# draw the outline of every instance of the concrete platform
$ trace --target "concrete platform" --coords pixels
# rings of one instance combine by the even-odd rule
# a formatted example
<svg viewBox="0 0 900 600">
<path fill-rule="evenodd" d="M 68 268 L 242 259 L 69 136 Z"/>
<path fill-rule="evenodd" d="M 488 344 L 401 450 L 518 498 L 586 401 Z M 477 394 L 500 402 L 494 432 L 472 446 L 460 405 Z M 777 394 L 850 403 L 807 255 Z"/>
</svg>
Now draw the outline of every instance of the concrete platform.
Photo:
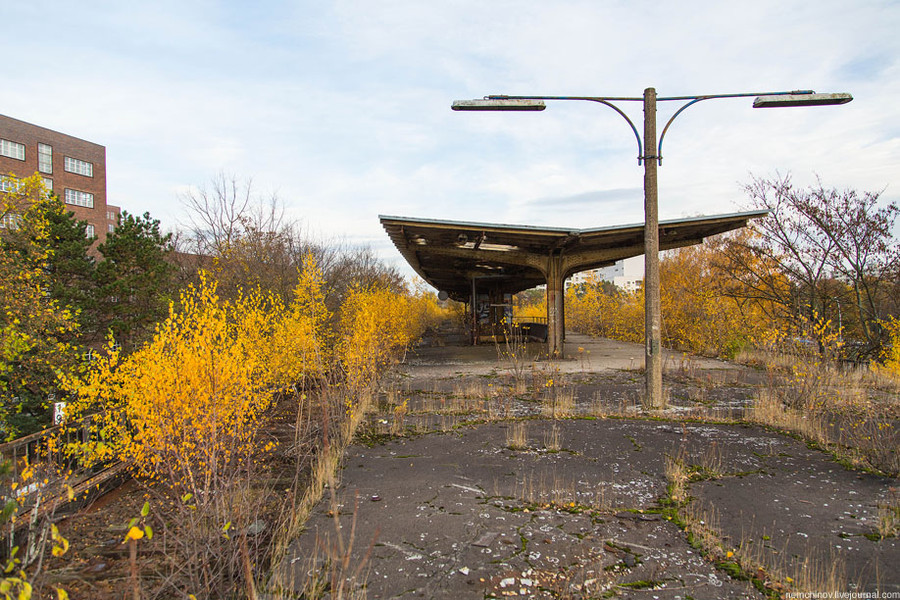
<svg viewBox="0 0 900 600">
<path fill-rule="evenodd" d="M 667 365 L 700 381 L 721 380 L 716 393 L 694 398 L 689 383 L 670 375 L 666 384 L 680 394 L 662 420 L 641 418 L 596 418 L 606 408 L 621 406 L 620 414 L 639 414 L 641 346 L 569 335 L 568 360 L 531 363 L 520 370 L 493 347 L 430 347 L 409 355 L 396 382 L 409 406 L 406 438 L 367 435 L 347 453 L 334 496 L 320 502 L 281 568 L 290 573 L 297 585 L 335 565 L 337 539 L 354 542 L 344 574 L 359 566 L 360 595 L 376 598 L 764 598 L 750 582 L 732 578 L 689 543 L 688 536 L 660 512 L 660 500 L 667 495 L 666 458 L 681 455 L 692 464 L 716 463 L 715 475 L 690 485 L 689 492 L 728 548 L 758 548 L 759 555 L 788 574 L 839 566 L 833 577 L 847 591 L 900 592 L 900 546 L 896 538 L 872 540 L 878 504 L 887 501 L 898 481 L 848 470 L 801 442 L 754 426 L 679 421 L 695 403 L 715 412 L 717 405 L 744 405 L 752 395 L 752 372 L 725 363 L 670 354 Z M 573 390 L 569 419 L 548 419 L 539 397 L 553 377 Z M 369 433 L 384 433 L 394 416 L 389 411 L 374 416 Z M 492 415 L 477 402 L 493 402 L 507 412 Z M 515 427 L 521 442 L 510 448 Z M 516 379 L 528 378 L 529 386 L 515 386 Z M 486 399 L 460 400 L 467 395 Z"/>
<path fill-rule="evenodd" d="M 482 374 L 510 368 L 511 355 L 520 355 L 520 360 L 526 362 L 551 363 L 561 371 L 569 373 L 584 372 L 598 373 L 625 370 L 640 370 L 644 368 L 644 350 L 642 345 L 595 337 L 569 332 L 566 337 L 564 359 L 547 360 L 546 344 L 530 342 L 516 346 L 504 343 L 471 345 L 428 345 L 411 350 L 403 363 L 415 376 L 431 376 L 440 377 L 457 372 L 471 374 Z M 689 355 L 671 350 L 663 350 L 663 370 L 672 370 L 688 364 L 697 369 L 726 371 L 742 371 L 744 367 L 717 360 Z"/>
</svg>

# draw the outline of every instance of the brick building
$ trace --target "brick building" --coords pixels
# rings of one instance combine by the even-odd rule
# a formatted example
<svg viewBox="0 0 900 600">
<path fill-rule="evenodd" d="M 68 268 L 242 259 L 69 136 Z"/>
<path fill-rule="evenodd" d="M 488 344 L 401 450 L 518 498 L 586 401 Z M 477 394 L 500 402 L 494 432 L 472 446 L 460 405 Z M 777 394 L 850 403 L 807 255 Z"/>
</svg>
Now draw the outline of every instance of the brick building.
<svg viewBox="0 0 900 600">
<path fill-rule="evenodd" d="M 88 234 L 97 236 L 99 245 L 118 222 L 120 207 L 107 204 L 106 181 L 106 150 L 104 146 L 5 116 L 0 114 L 0 175 L 23 178 L 40 172 L 48 188 L 53 190 L 77 219 L 88 222 Z"/>
</svg>

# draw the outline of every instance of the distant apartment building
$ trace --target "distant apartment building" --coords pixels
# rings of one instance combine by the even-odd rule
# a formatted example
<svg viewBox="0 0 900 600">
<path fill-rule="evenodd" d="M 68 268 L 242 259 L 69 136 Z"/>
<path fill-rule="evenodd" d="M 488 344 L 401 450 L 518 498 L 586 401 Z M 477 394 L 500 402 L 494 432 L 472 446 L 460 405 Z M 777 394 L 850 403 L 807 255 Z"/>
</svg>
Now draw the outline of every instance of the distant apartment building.
<svg viewBox="0 0 900 600">
<path fill-rule="evenodd" d="M 578 273 L 569 278 L 566 285 L 577 285 L 591 281 L 607 281 L 612 283 L 623 290 L 631 292 L 638 290 L 642 284 L 644 276 L 644 256 L 637 256 L 617 261 L 613 266 Z"/>
<path fill-rule="evenodd" d="M 97 244 L 102 243 L 118 223 L 120 208 L 107 203 L 106 180 L 106 150 L 104 146 L 5 116 L 0 114 L 0 175 L 22 178 L 39 173 L 46 184 L 78 219 L 88 223 L 87 234 L 98 238 Z"/>
</svg>

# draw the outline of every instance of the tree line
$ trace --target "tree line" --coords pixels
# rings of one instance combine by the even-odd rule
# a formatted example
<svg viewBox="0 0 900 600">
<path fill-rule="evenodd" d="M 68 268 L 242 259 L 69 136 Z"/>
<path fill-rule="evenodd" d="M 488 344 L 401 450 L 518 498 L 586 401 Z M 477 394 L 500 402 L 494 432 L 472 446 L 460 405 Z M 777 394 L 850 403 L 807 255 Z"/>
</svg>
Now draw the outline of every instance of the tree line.
<svg viewBox="0 0 900 600">
<path fill-rule="evenodd" d="M 277 196 L 259 197 L 250 182 L 220 174 L 208 186 L 185 194 L 182 199 L 189 215 L 186 223 L 174 233 L 162 233 L 159 222 L 147 213 L 139 216 L 123 211 L 118 224 L 101 245 L 87 235 L 86 223 L 75 218 L 37 175 L 23 179 L 6 178 L 0 197 L 0 379 L 0 437 L 9 439 L 50 425 L 53 401 L 60 398 L 59 377 L 85 368 L 110 339 L 124 355 L 134 351 L 151 339 L 158 324 L 168 317 L 171 303 L 178 303 L 181 291 L 199 283 L 202 272 L 216 282 L 218 294 L 228 301 L 253 288 L 272 293 L 286 303 L 291 301 L 306 256 L 311 256 L 324 278 L 325 304 L 333 314 L 355 286 L 382 285 L 395 292 L 407 292 L 405 281 L 397 271 L 382 264 L 370 249 L 356 247 L 334 240 L 314 240 L 298 221 L 288 218 Z"/>
<path fill-rule="evenodd" d="M 124 463 L 150 499 L 128 526 L 132 596 L 158 597 L 201 589 L 208 597 L 233 597 L 239 586 L 253 599 L 258 585 L 280 586 L 269 569 L 279 564 L 305 517 L 332 478 L 340 456 L 368 410 L 378 399 L 382 374 L 421 334 L 443 317 L 434 294 L 408 289 L 397 273 L 376 261 L 369 250 L 312 242 L 288 219 L 259 220 L 259 215 L 280 213 L 255 197 L 237 206 L 231 193 L 216 194 L 213 204 L 193 214 L 206 220 L 215 212 L 228 214 L 213 227 L 204 224 L 172 236 L 159 234 L 158 221 L 124 216 L 119 228 L 85 260 L 84 228 L 34 178 L 18 182 L 8 199 L 0 256 L 6 302 L 2 334 L 3 402 L 18 413 L 5 413 L 4 434 L 22 433 L 47 421 L 46 394 L 57 394 L 67 402 L 63 424 L 42 440 L 44 484 L 32 487 L 35 469 L 20 461 L 14 476 L 7 460 L 0 463 L 0 488 L 11 490 L 0 509 L 0 526 L 20 520 L 30 502 L 51 504 L 61 490 L 70 500 L 79 496 L 80 469 L 111 463 Z M 68 543 L 51 523 L 52 514 L 31 520 L 23 553 L 11 548 L 3 587 L 18 594 L 55 587 L 61 599 L 65 594 L 43 560 L 49 540 L 65 545 L 51 549 L 53 557 L 65 553 Z M 155 528 L 163 554 L 141 566 L 153 577 L 140 578 L 136 544 L 150 545 Z M 122 330 L 126 342 L 119 342 L 118 322 L 161 308 L 156 320 Z M 21 393 L 31 384 L 35 404 L 24 406 Z M 115 252 L 121 238 L 131 240 L 131 253 Z M 70 235 L 55 235 L 57 221 L 65 223 Z M 247 531 L 268 522 L 261 533 Z M 106 338 L 94 346 L 90 336 Z"/>
</svg>

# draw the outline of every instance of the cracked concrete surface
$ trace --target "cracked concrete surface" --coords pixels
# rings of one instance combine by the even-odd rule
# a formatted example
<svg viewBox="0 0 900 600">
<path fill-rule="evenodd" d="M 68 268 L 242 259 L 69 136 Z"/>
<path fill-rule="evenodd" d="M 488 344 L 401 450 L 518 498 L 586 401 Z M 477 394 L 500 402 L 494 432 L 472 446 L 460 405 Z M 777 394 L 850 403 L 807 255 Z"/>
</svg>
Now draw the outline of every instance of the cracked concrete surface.
<svg viewBox="0 0 900 600">
<path fill-rule="evenodd" d="M 396 439 L 372 446 L 353 445 L 346 454 L 333 504 L 329 497 L 319 503 L 284 564 L 298 582 L 325 565 L 325 548 L 340 536 L 347 542 L 353 529 L 352 565 L 364 565 L 367 598 L 601 597 L 668 598 L 763 598 L 749 582 L 732 579 L 691 546 L 684 532 L 658 512 L 660 498 L 666 495 L 665 460 L 680 453 L 697 460 L 714 448 L 720 473 L 712 479 L 691 484 L 689 491 L 703 506 L 714 507 L 713 516 L 727 544 L 753 543 L 788 567 L 809 557 L 825 566 L 838 557 L 854 590 L 900 591 L 900 548 L 895 537 L 875 542 L 863 535 L 873 530 L 877 502 L 884 500 L 897 481 L 848 470 L 799 441 L 753 426 L 636 419 L 542 419 L 532 403 L 519 399 L 511 414 L 526 416 L 524 449 L 509 450 L 506 439 L 513 421 L 466 424 L 462 418 L 454 430 Z M 427 391 L 458 385 L 461 378 L 497 374 L 497 358 L 466 348 L 471 368 L 462 360 L 440 361 L 440 350 L 455 352 L 460 349 L 429 349 L 428 359 L 417 358 L 405 367 L 407 396 L 412 403 Z M 607 367 L 572 367 L 585 386 L 597 385 Z M 595 393 L 576 394 L 576 414 L 583 416 Z M 557 450 L 547 450 L 547 432 L 555 426 L 559 441 Z M 635 384 L 627 372 L 610 380 L 624 387 Z M 706 372 L 718 373 L 730 367 L 710 360 Z M 624 362 L 635 349 L 626 345 L 618 350 Z M 669 416 L 678 419 L 677 401 Z"/>
</svg>

